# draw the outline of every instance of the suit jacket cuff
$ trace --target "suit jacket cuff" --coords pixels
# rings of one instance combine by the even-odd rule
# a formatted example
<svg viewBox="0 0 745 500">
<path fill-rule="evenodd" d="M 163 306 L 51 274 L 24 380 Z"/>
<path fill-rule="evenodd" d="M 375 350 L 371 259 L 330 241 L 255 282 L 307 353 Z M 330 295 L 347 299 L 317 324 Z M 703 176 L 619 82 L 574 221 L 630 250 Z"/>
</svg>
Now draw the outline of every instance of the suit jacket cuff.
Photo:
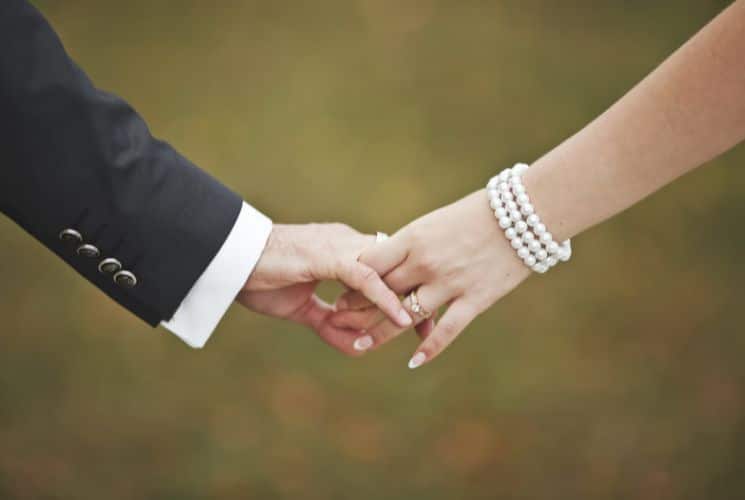
<svg viewBox="0 0 745 500">
<path fill-rule="evenodd" d="M 222 246 L 204 272 L 195 283 L 170 320 L 161 324 L 193 348 L 203 347 L 248 279 L 263 251 L 272 229 L 272 223 L 270 219 L 244 202 L 234 225 Z"/>
</svg>

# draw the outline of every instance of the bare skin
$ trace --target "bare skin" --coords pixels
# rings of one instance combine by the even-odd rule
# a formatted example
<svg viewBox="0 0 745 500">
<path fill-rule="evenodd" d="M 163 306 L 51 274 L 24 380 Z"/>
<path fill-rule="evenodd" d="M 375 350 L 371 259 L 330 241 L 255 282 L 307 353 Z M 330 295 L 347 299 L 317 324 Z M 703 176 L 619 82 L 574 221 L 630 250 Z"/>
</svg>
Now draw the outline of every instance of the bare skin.
<svg viewBox="0 0 745 500">
<path fill-rule="evenodd" d="M 745 138 L 745 0 L 737 0 L 672 55 L 667 60 L 599 117 L 534 163 L 522 178 L 535 208 L 557 241 L 572 237 L 622 211 L 686 173 L 726 151 Z M 403 294 L 417 288 L 421 305 L 430 310 L 450 305 L 440 322 L 415 351 L 420 365 L 437 357 L 476 316 L 520 284 L 530 273 L 508 245 L 488 207 L 485 193 L 481 190 L 410 223 L 386 241 L 364 251 L 360 260 L 381 274 L 392 290 Z M 372 338 L 371 348 L 379 347 L 405 330 L 384 319 L 359 293 L 347 292 L 337 303 L 339 311 L 331 315 L 329 322 L 339 327 L 363 330 Z M 413 314 L 416 323 L 424 318 Z"/>
<path fill-rule="evenodd" d="M 328 320 L 335 309 L 317 296 L 314 291 L 322 280 L 336 280 L 355 290 L 372 302 L 396 324 L 405 328 L 411 326 L 412 320 L 402 307 L 397 297 L 385 284 L 375 271 L 358 260 L 363 249 L 374 244 L 376 237 L 362 234 L 343 224 L 277 225 L 273 228 L 264 251 L 247 283 L 236 299 L 239 303 L 256 312 L 292 321 L 310 327 L 326 342 L 347 355 L 359 354 L 352 346 L 359 333 L 351 329 L 333 325 Z"/>
</svg>

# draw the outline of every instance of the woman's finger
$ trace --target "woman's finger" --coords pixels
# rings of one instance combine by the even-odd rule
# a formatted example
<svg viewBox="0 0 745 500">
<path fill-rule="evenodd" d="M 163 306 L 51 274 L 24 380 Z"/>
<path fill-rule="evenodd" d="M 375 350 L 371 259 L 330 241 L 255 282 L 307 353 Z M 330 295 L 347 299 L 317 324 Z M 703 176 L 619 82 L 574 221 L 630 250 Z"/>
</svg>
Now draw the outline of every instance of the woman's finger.
<svg viewBox="0 0 745 500">
<path fill-rule="evenodd" d="M 384 276 L 383 280 L 390 289 L 396 293 L 402 295 L 408 292 L 424 281 L 426 277 L 412 263 L 411 265 L 408 260 L 401 263 L 400 265 Z M 355 290 L 349 290 L 343 294 L 337 299 L 336 304 L 337 310 L 355 310 L 367 308 L 374 304 L 362 294 Z"/>
<path fill-rule="evenodd" d="M 432 360 L 442 352 L 446 347 L 450 345 L 453 341 L 479 313 L 479 310 L 464 298 L 460 298 L 454 302 L 447 310 L 431 334 L 422 342 L 417 350 L 408 363 L 409 368 L 414 369 Z"/>
<path fill-rule="evenodd" d="M 346 328 L 360 331 L 368 329 L 386 318 L 377 307 L 372 306 L 365 309 L 353 310 L 347 310 L 336 312 L 330 315 L 328 321 L 335 326 L 341 328 Z"/>
<path fill-rule="evenodd" d="M 378 276 L 382 276 L 400 264 L 405 260 L 408 253 L 408 249 L 403 243 L 403 238 L 395 234 L 394 236 L 369 246 L 366 250 L 364 250 L 358 259 L 360 265 L 374 269 Z M 352 286 L 352 290 L 348 291 L 338 298 L 336 304 L 337 310 L 354 309 L 366 308 L 372 305 L 380 305 L 375 302 L 374 298 L 370 296 L 358 287 Z M 373 265 L 368 264 L 369 260 Z"/>
<path fill-rule="evenodd" d="M 358 260 L 364 263 L 372 268 L 381 276 L 386 274 L 399 265 L 406 259 L 409 249 L 400 230 L 398 233 L 365 249 L 360 256 Z"/>
<path fill-rule="evenodd" d="M 452 300 L 452 293 L 447 287 L 436 285 L 423 285 L 416 292 L 419 305 L 424 311 L 417 313 L 412 310 L 411 294 L 404 299 L 403 304 L 411 314 L 416 324 L 423 322 L 441 306 Z M 372 341 L 371 348 L 377 348 L 401 334 L 407 328 L 402 328 L 386 319 L 366 330 L 366 335 L 370 337 Z"/>
<path fill-rule="evenodd" d="M 437 311 L 433 312 L 433 316 L 420 323 L 415 327 L 417 334 L 421 340 L 425 340 L 432 332 L 436 325 L 436 321 Z"/>
<path fill-rule="evenodd" d="M 429 276 L 425 275 L 410 259 L 407 260 L 384 276 L 384 280 L 388 287 L 395 292 L 401 295 L 406 294 L 420 284 L 428 281 Z"/>
<path fill-rule="evenodd" d="M 356 332 L 359 332 L 356 337 L 353 346 L 356 350 L 365 351 L 371 348 L 375 342 L 372 336 L 368 335 L 367 331 L 376 325 L 387 320 L 377 308 L 372 307 L 364 310 L 354 311 L 345 311 L 334 313 L 329 316 L 328 322 L 335 327 Z M 423 340 L 427 338 L 434 329 L 437 311 L 435 311 L 432 317 L 428 318 L 415 326 L 419 338 Z M 396 329 L 390 322 L 387 323 Z"/>
<path fill-rule="evenodd" d="M 344 354 L 351 356 L 359 356 L 363 351 L 354 348 L 355 342 L 359 337 L 359 331 L 335 326 L 328 321 L 334 311 L 333 307 L 314 294 L 310 298 L 303 306 L 292 314 L 288 319 L 309 327 L 314 330 L 319 337 L 326 343 Z"/>
<path fill-rule="evenodd" d="M 359 349 L 355 347 L 358 343 L 361 334 L 355 330 L 340 328 L 334 326 L 329 323 L 324 323 L 316 332 L 325 343 L 346 355 L 356 357 L 363 355 L 366 349 Z"/>
<path fill-rule="evenodd" d="M 354 261 L 350 264 L 342 267 L 338 278 L 350 288 L 358 290 L 383 312 L 394 323 L 402 327 L 408 327 L 412 325 L 412 318 L 403 307 L 396 294 L 389 289 L 374 269 L 358 261 Z M 388 241 L 378 244 L 382 247 Z"/>
<path fill-rule="evenodd" d="M 350 310 L 357 310 L 366 309 L 374 306 L 370 300 L 362 294 L 356 290 L 348 290 L 339 296 L 336 301 L 335 304 L 337 311 Z"/>
</svg>

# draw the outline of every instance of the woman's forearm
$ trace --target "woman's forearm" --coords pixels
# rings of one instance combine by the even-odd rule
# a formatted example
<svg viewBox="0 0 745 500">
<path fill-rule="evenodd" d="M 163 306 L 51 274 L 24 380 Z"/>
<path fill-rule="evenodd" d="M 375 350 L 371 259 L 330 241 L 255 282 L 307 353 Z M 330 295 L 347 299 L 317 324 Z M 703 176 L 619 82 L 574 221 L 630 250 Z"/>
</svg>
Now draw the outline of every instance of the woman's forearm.
<svg viewBox="0 0 745 500">
<path fill-rule="evenodd" d="M 585 128 L 533 164 L 522 176 L 521 186 L 527 189 L 535 211 L 552 233 L 547 239 L 560 241 L 614 215 L 678 177 L 728 149 L 745 137 L 745 0 L 738 0 L 613 106 Z M 452 204 L 429 213 L 401 229 L 394 236 L 365 251 L 360 259 L 381 274 L 394 291 L 409 294 L 404 303 L 418 323 L 445 304 L 449 307 L 433 331 L 427 333 L 408 366 L 415 368 L 439 355 L 476 316 L 521 283 L 541 261 L 549 261 L 548 247 L 530 250 L 536 236 L 523 228 L 523 236 L 516 227 L 528 211 L 512 209 L 506 217 L 507 202 L 518 202 L 513 179 L 498 185 L 500 198 L 480 190 Z M 331 322 L 340 327 L 365 331 L 365 347 L 374 349 L 396 337 L 403 330 L 387 320 L 380 320 L 375 310 L 353 293 L 343 297 Z M 506 211 L 496 223 L 497 208 Z"/>
<path fill-rule="evenodd" d="M 557 238 L 570 237 L 616 214 L 685 173 L 732 147 L 745 137 L 745 0 L 738 0 L 677 51 L 645 79 L 603 114 L 579 132 L 535 162 L 523 179 L 539 214 Z"/>
</svg>

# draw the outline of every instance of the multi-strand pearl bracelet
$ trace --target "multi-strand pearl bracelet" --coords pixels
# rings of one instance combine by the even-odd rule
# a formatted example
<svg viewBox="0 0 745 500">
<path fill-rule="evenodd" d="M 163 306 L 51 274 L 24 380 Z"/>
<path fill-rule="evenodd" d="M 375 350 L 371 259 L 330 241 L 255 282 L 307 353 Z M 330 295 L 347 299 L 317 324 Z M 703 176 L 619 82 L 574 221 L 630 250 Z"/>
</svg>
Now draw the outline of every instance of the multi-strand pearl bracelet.
<svg viewBox="0 0 745 500">
<path fill-rule="evenodd" d="M 572 255 L 571 243 L 569 238 L 560 244 L 554 241 L 553 237 L 536 213 L 521 179 L 522 174 L 530 167 L 523 163 L 519 163 L 510 168 L 506 169 L 489 181 L 486 188 L 490 205 L 505 235 L 521 260 L 535 272 L 544 273 L 561 261 L 566 263 Z"/>
</svg>

